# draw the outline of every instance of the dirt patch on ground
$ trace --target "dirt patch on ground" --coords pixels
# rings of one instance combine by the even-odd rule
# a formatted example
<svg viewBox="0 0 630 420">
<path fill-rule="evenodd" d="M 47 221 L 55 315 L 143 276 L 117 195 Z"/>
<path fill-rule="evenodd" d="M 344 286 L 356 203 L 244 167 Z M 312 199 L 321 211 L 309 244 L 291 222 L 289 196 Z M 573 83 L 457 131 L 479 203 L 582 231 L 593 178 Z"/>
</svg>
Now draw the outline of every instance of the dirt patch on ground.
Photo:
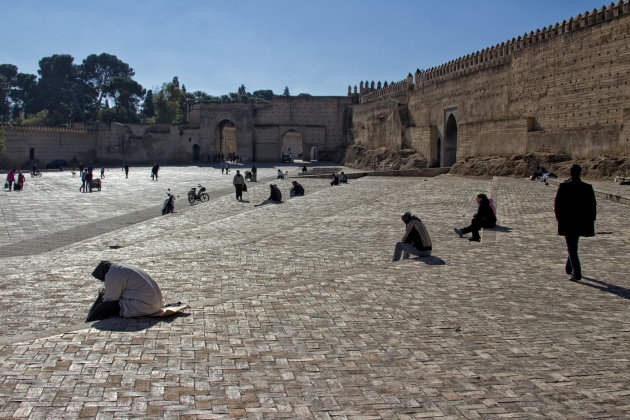
<svg viewBox="0 0 630 420">
<path fill-rule="evenodd" d="M 375 162 L 378 170 L 395 170 L 421 168 L 427 168 L 427 161 L 423 156 L 412 149 L 388 149 L 386 148 L 370 149 L 360 145 L 350 145 L 346 151 L 344 166 L 361 169 L 372 169 Z"/>
<path fill-rule="evenodd" d="M 503 156 L 492 156 L 468 158 L 457 162 L 450 170 L 451 174 L 466 176 L 481 176 L 485 177 L 500 176 L 528 177 L 534 173 L 538 167 L 544 168 L 546 172 L 553 172 L 561 178 L 569 176 L 569 170 L 572 165 L 578 163 L 582 168 L 582 176 L 587 179 L 610 180 L 618 176 L 630 178 L 630 156 L 601 156 L 589 159 L 572 159 L 569 155 L 554 153 L 528 153 L 523 155 Z M 363 169 L 372 169 L 375 162 L 378 170 L 401 170 L 427 167 L 427 160 L 413 149 L 389 149 L 385 148 L 369 149 L 360 145 L 352 145 L 346 150 L 345 165 L 349 167 Z"/>
<path fill-rule="evenodd" d="M 501 157 L 495 156 L 470 158 L 457 162 L 450 170 L 450 174 L 473 176 L 515 176 L 522 177 L 532 175 L 538 166 L 545 168 L 546 172 L 552 172 L 561 177 L 568 177 L 570 167 L 574 164 L 579 164 L 582 168 L 582 177 L 590 179 L 612 180 L 615 176 L 630 177 L 630 156 L 615 157 L 609 156 L 601 156 L 589 159 L 571 159 L 568 155 L 549 153 L 531 153 L 523 155 L 516 155 L 508 157 Z"/>
</svg>

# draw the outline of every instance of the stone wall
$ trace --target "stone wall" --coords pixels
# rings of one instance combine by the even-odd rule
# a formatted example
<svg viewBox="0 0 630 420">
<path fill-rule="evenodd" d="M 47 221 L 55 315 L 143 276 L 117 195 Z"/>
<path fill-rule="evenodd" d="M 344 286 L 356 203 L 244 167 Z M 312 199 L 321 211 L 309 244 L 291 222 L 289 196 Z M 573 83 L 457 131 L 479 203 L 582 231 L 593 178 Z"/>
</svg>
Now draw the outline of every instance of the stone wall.
<svg viewBox="0 0 630 420">
<path fill-rule="evenodd" d="M 308 161 L 312 149 L 316 149 L 318 158 L 337 161 L 343 160 L 346 146 L 352 142 L 349 132 L 351 120 L 351 106 L 356 97 L 275 97 L 271 103 L 265 104 L 243 103 L 213 103 L 194 105 L 189 108 L 187 124 L 180 125 L 158 124 L 101 124 L 89 129 L 77 123 L 78 128 L 32 127 L 6 127 L 5 132 L 7 139 L 5 152 L 0 155 L 0 166 L 5 169 L 10 167 L 31 166 L 31 148 L 34 160 L 40 167 L 56 159 L 64 159 L 71 165 L 75 163 L 117 165 L 125 162 L 136 164 L 205 162 L 221 152 L 220 135 L 222 124 L 232 124 L 235 129 L 237 152 L 243 161 L 279 161 L 283 136 L 288 132 L 293 133 L 293 140 L 300 134 L 305 157 Z"/>
<path fill-rule="evenodd" d="M 447 118 L 452 114 L 456 120 L 456 158 L 490 155 L 510 155 L 539 151 L 565 153 L 578 158 L 592 157 L 601 154 L 630 154 L 630 143 L 627 126 L 630 121 L 630 8 L 627 0 L 537 31 L 425 71 L 417 70 L 412 81 L 410 76 L 403 81 L 374 89 L 374 85 L 361 82 L 360 104 L 354 107 L 353 132 L 356 142 L 370 148 L 386 147 L 413 148 L 424 155 L 431 165 L 450 166 L 453 162 L 444 161 L 447 154 Z"/>
</svg>

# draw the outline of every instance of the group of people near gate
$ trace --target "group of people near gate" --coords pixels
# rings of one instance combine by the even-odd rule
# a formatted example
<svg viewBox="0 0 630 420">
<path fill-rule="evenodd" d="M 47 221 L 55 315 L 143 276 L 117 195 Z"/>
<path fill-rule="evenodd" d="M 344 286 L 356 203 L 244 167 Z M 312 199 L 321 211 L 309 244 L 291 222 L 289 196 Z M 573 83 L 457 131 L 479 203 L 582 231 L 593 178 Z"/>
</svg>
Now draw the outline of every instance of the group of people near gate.
<svg viewBox="0 0 630 420">
<path fill-rule="evenodd" d="M 16 177 L 16 171 L 12 168 L 7 175 L 5 183 L 5 188 L 11 191 L 20 191 L 24 188 L 25 178 L 20 169 L 18 169 Z"/>
<path fill-rule="evenodd" d="M 256 181 L 256 168 L 254 165 L 251 171 L 247 171 L 245 178 L 238 169 L 233 178 L 233 185 L 235 188 L 236 198 L 239 202 L 243 200 L 243 192 L 247 192 L 246 178 L 253 181 Z M 282 193 L 277 185 L 278 184 L 270 184 L 270 195 L 268 199 L 257 205 L 258 206 L 270 203 L 278 203 L 282 202 Z M 302 196 L 306 193 L 303 187 L 299 182 L 294 180 L 289 191 L 290 197 Z"/>
<path fill-rule="evenodd" d="M 558 235 L 565 237 L 568 257 L 565 266 L 565 270 L 571 281 L 578 281 L 582 279 L 581 265 L 578 254 L 579 237 L 589 237 L 594 236 L 594 225 L 596 218 L 596 200 L 593 187 L 580 179 L 582 168 L 578 165 L 573 165 L 570 170 L 570 178 L 561 184 L 558 188 L 554 202 L 554 209 L 558 227 Z M 424 224 L 418 217 L 406 212 L 400 217 L 405 224 L 405 231 L 401 240 L 396 243 L 393 257 L 393 261 L 398 261 L 402 257 L 406 259 L 412 254 L 419 257 L 427 257 L 431 255 L 432 245 L 430 236 Z M 484 194 L 478 194 L 476 198 L 478 206 L 469 226 L 462 228 L 455 228 L 455 233 L 460 237 L 468 233 L 472 233 L 470 241 L 481 242 L 479 231 L 483 228 L 492 228 L 496 226 L 496 210 L 491 199 Z"/>
</svg>

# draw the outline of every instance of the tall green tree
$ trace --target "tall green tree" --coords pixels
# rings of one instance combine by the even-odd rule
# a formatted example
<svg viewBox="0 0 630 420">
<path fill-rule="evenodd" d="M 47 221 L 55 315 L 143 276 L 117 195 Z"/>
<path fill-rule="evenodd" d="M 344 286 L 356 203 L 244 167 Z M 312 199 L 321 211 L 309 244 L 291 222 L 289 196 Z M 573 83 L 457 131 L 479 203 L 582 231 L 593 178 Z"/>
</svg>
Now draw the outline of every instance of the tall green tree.
<svg viewBox="0 0 630 420">
<path fill-rule="evenodd" d="M 29 114 L 34 114 L 38 112 L 37 105 L 38 90 L 37 89 L 37 76 L 32 74 L 24 73 L 18 73 L 16 79 L 16 85 L 12 93 L 13 107 L 13 118 L 18 119 L 22 118 Z"/>
<path fill-rule="evenodd" d="M 66 53 L 42 58 L 39 62 L 38 98 L 37 103 L 39 110 L 45 109 L 49 111 L 50 123 L 62 123 L 70 121 L 86 121 L 87 112 L 93 103 L 96 92 L 89 86 L 83 83 L 79 76 L 77 66 L 73 65 L 74 58 Z"/>
<path fill-rule="evenodd" d="M 135 72 L 130 66 L 113 55 L 103 53 L 99 55 L 92 54 L 84 59 L 79 69 L 79 74 L 81 79 L 96 92 L 95 102 L 93 107 L 96 114 L 102 107 L 104 102 L 108 97 L 108 87 L 116 77 L 130 78 L 134 76 Z"/>
<path fill-rule="evenodd" d="M 15 86 L 17 77 L 17 66 L 10 64 L 2 64 L 0 67 L 0 122 L 8 122 L 12 117 L 12 100 L 11 96 L 13 86 Z"/>
<path fill-rule="evenodd" d="M 247 93 L 246 88 L 244 84 L 242 84 L 238 89 L 237 93 L 239 94 L 237 95 L 246 95 Z"/>
<path fill-rule="evenodd" d="M 110 109 L 104 110 L 99 113 L 100 118 L 104 121 L 110 122 L 113 120 L 120 122 L 139 122 L 138 111 L 138 107 L 141 100 L 144 97 L 145 91 L 140 84 L 128 77 L 114 77 L 105 88 L 105 93 L 114 100 L 114 107 Z"/>
<path fill-rule="evenodd" d="M 185 99 L 185 95 L 179 87 L 179 83 L 176 75 L 173 80 L 174 82 L 164 84 L 160 90 L 155 96 L 154 105 L 155 103 L 156 122 L 163 123 L 178 124 L 184 122 L 185 116 L 182 112 L 182 103 Z M 177 80 L 177 84 L 173 83 Z"/>
<path fill-rule="evenodd" d="M 288 96 L 286 97 L 290 96 L 290 94 L 288 86 L 285 86 L 283 94 L 283 96 Z"/>
<path fill-rule="evenodd" d="M 142 108 L 142 110 L 141 114 L 143 118 L 151 118 L 155 116 L 155 111 L 153 91 L 152 90 L 148 90 L 145 97 Z"/>
</svg>

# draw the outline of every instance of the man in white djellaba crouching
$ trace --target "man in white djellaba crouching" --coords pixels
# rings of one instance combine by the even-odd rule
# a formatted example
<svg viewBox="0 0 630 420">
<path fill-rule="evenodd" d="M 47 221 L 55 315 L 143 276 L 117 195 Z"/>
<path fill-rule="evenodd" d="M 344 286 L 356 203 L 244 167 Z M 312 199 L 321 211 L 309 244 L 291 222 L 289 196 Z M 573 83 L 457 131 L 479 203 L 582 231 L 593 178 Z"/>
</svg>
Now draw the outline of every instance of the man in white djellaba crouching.
<svg viewBox="0 0 630 420">
<path fill-rule="evenodd" d="M 157 283 L 142 269 L 132 265 L 121 263 L 112 263 L 108 261 L 101 261 L 92 274 L 96 278 L 104 282 L 104 287 L 99 294 L 88 314 L 86 322 L 100 320 L 120 316 L 125 318 L 152 315 L 160 312 L 164 304 L 161 291 Z"/>
</svg>

